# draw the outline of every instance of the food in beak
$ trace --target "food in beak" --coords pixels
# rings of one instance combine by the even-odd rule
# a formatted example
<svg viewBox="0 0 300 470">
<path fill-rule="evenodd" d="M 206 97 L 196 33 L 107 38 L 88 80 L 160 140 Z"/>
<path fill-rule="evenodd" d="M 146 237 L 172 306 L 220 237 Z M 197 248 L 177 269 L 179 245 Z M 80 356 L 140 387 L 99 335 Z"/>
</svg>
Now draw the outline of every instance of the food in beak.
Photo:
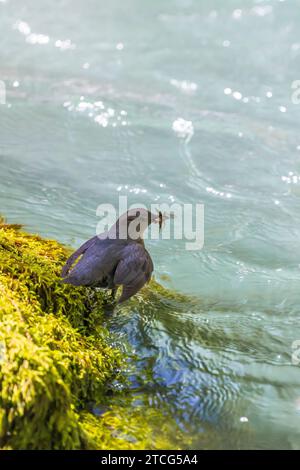
<svg viewBox="0 0 300 470">
<path fill-rule="evenodd" d="M 169 219 L 173 219 L 175 214 L 171 213 L 168 216 L 166 213 L 162 213 L 160 210 L 158 216 L 159 230 L 161 230 L 163 225 L 165 221 Z"/>
<path fill-rule="evenodd" d="M 163 220 L 163 215 L 161 211 L 159 211 L 159 230 L 163 229 L 162 228 Z"/>
</svg>

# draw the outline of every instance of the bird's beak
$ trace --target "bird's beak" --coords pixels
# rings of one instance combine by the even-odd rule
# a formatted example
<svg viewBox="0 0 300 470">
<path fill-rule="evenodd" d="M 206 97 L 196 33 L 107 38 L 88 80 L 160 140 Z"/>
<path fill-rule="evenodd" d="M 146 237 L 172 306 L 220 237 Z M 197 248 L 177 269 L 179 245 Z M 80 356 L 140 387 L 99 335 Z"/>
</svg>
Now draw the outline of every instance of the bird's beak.
<svg viewBox="0 0 300 470">
<path fill-rule="evenodd" d="M 162 211 L 158 211 L 158 214 L 154 216 L 153 222 L 159 224 L 159 230 L 161 230 L 163 225 L 165 221 L 173 217 L 170 217 L 172 216 L 165 213 L 160 212 Z"/>
</svg>

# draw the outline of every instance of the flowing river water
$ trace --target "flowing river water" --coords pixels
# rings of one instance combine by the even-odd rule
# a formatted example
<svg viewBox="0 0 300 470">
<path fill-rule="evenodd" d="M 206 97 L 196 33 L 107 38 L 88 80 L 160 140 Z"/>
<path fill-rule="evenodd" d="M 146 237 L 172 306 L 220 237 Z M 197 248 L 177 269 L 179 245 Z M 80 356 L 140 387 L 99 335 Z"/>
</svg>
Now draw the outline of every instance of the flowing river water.
<svg viewBox="0 0 300 470">
<path fill-rule="evenodd" d="M 0 210 L 10 221 L 23 223 L 30 230 L 75 246 L 94 235 L 98 219 L 96 209 L 102 203 L 118 204 L 118 196 L 127 196 L 129 203 L 203 203 L 205 208 L 205 242 L 201 251 L 187 251 L 181 240 L 148 240 L 147 246 L 154 260 L 156 278 L 167 287 L 191 296 L 194 300 L 185 304 L 162 300 L 162 307 L 143 312 L 123 308 L 107 323 L 119 343 L 134 349 L 141 367 L 151 367 L 151 383 L 147 392 L 149 403 L 166 406 L 195 447 L 222 448 L 300 448 L 300 365 L 292 360 L 293 342 L 300 339 L 300 137 L 299 133 L 300 111 L 294 81 L 300 79 L 300 2 L 296 0 L 140 0 L 82 1 L 78 0 L 42 1 L 0 0 L 0 176 Z"/>
</svg>

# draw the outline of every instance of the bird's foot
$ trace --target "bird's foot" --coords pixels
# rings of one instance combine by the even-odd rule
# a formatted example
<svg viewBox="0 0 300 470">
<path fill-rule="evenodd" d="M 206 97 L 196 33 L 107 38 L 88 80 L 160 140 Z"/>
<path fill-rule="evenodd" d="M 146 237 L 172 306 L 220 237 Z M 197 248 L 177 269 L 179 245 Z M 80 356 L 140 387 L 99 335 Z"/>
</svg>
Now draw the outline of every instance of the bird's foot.
<svg viewBox="0 0 300 470">
<path fill-rule="evenodd" d="M 112 315 L 117 304 L 115 297 L 117 290 L 117 288 L 113 288 L 111 291 L 111 293 L 105 297 L 103 304 L 104 314 L 107 316 Z"/>
</svg>

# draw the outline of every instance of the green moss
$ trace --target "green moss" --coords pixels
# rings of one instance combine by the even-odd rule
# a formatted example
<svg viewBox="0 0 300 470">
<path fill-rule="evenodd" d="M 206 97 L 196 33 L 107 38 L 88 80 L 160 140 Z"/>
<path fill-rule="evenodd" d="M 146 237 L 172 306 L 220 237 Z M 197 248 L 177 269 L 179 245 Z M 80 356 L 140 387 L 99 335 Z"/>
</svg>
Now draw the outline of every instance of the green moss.
<svg viewBox="0 0 300 470">
<path fill-rule="evenodd" d="M 162 414 L 151 408 L 132 407 L 129 398 L 124 406 L 109 407 L 109 397 L 107 393 L 113 381 L 122 379 L 122 371 L 126 358 L 123 353 L 107 344 L 108 333 L 102 325 L 104 294 L 98 292 L 91 294 L 88 289 L 78 288 L 61 283 L 60 278 L 61 268 L 69 254 L 68 249 L 54 241 L 45 240 L 35 235 L 30 235 L 19 230 L 19 226 L 6 224 L 0 219 L 0 444 L 1 448 L 24 449 L 131 449 L 177 447 L 164 437 L 175 431 L 165 426 Z M 105 403 L 107 412 L 97 417 L 88 410 L 91 403 Z M 161 295 L 158 286 L 156 295 Z M 144 293 L 148 296 L 151 289 Z"/>
<path fill-rule="evenodd" d="M 180 449 L 180 444 L 182 444 L 182 437 L 178 429 L 176 434 L 176 427 L 174 424 L 162 419 L 162 415 L 156 410 L 152 408 L 145 409 L 144 407 L 128 408 L 114 406 L 112 410 L 105 413 L 101 416 L 101 420 L 96 417 L 86 413 L 81 415 L 81 419 L 84 424 L 85 430 L 88 436 L 90 448 L 107 450 L 112 449 L 132 450 L 155 449 Z"/>
</svg>

